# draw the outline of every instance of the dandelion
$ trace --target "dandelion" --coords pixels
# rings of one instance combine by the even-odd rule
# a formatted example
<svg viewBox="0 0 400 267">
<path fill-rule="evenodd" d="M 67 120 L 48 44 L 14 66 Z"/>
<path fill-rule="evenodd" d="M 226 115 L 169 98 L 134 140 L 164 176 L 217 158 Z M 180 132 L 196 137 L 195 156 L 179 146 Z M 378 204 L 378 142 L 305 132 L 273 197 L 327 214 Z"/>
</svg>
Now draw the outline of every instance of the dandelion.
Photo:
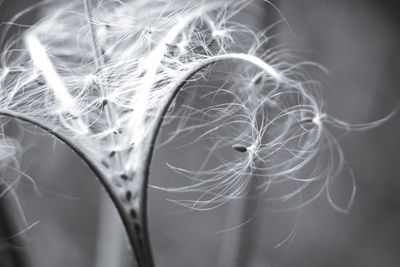
<svg viewBox="0 0 400 267">
<path fill-rule="evenodd" d="M 303 204 L 307 204 L 326 191 L 333 207 L 340 211 L 346 211 L 354 198 L 354 192 L 347 207 L 338 207 L 329 195 L 329 185 L 345 164 L 343 154 L 326 125 L 348 130 L 375 128 L 390 117 L 370 124 L 352 126 L 327 114 L 324 103 L 303 71 L 306 66 L 323 67 L 311 62 L 292 63 L 290 53 L 280 48 L 263 49 L 270 39 L 265 32 L 258 34 L 249 28 L 234 21 L 234 16 L 248 4 L 244 0 L 237 3 L 227 1 L 206 2 L 184 4 L 179 1 L 101 1 L 94 7 L 86 0 L 51 6 L 47 16 L 6 45 L 6 49 L 1 55 L 0 80 L 0 116 L 15 118 L 35 125 L 57 137 L 71 147 L 86 162 L 99 178 L 114 202 L 127 229 L 139 266 L 154 266 L 147 229 L 147 193 L 150 164 L 158 136 L 164 123 L 177 121 L 178 129 L 170 135 L 167 142 L 182 133 L 197 133 L 194 143 L 210 138 L 213 144 L 199 171 L 170 165 L 173 170 L 186 176 L 195 182 L 190 185 L 176 188 L 155 188 L 177 192 L 197 192 L 197 199 L 174 200 L 179 204 L 199 210 L 216 208 L 230 200 L 245 197 L 254 176 L 263 181 L 256 191 L 261 195 L 276 185 L 291 182 L 297 185 L 296 189 L 272 199 L 282 201 L 295 197 L 308 187 L 319 184 L 319 191 Z M 203 94 L 214 97 L 225 95 L 231 100 L 227 103 L 213 103 L 204 109 L 188 105 L 179 108 L 176 98 L 180 93 L 195 90 L 186 84 L 198 81 L 210 74 L 217 63 L 228 63 L 236 66 L 223 86 Z M 3 170 L 14 164 L 18 170 L 17 156 L 18 144 L 2 134 L 0 163 Z M 217 154 L 228 149 L 236 153 L 233 158 Z M 242 46 L 240 39 L 252 40 L 250 46 Z M 191 123 L 200 117 L 204 121 Z M 218 156 L 219 160 L 209 163 Z"/>
</svg>

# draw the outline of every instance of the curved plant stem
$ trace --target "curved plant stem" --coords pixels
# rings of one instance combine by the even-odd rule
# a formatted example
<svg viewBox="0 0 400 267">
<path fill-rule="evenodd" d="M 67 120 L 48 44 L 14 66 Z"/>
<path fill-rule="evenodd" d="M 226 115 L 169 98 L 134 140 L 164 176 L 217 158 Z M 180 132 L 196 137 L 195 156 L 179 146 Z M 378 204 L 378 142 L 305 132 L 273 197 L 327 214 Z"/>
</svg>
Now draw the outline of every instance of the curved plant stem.
<svg viewBox="0 0 400 267">
<path fill-rule="evenodd" d="M 167 97 L 163 105 L 160 109 L 155 119 L 153 127 L 148 140 L 149 144 L 143 158 L 143 163 L 139 165 L 144 167 L 139 174 L 138 172 L 139 179 L 143 181 L 141 185 L 142 189 L 141 202 L 140 209 L 142 213 L 144 230 L 143 236 L 144 240 L 143 241 L 147 244 L 149 249 L 151 248 L 150 244 L 147 222 L 147 194 L 151 163 L 156 142 L 162 126 L 164 118 L 167 113 L 169 108 L 180 91 L 191 78 L 203 69 L 212 64 L 223 61 L 232 60 L 237 60 L 249 63 L 259 67 L 278 81 L 281 81 L 281 76 L 274 68 L 257 57 L 245 54 L 232 54 L 222 55 L 203 60 L 196 65 L 177 81 Z"/>
<path fill-rule="evenodd" d="M 135 226 L 131 215 L 130 214 L 130 209 L 125 206 L 117 194 L 112 185 L 106 175 L 96 163 L 78 146 L 68 137 L 52 129 L 51 127 L 28 116 L 11 111 L 0 110 L 0 116 L 4 116 L 16 119 L 20 121 L 29 123 L 40 128 L 58 139 L 64 143 L 69 147 L 82 159 L 98 178 L 113 202 L 121 218 L 123 224 L 127 232 L 128 238 L 134 250 L 139 266 L 152 267 L 152 261 L 147 259 L 144 255 L 148 255 L 150 253 L 141 253 L 145 250 L 142 243 L 135 230 Z"/>
</svg>

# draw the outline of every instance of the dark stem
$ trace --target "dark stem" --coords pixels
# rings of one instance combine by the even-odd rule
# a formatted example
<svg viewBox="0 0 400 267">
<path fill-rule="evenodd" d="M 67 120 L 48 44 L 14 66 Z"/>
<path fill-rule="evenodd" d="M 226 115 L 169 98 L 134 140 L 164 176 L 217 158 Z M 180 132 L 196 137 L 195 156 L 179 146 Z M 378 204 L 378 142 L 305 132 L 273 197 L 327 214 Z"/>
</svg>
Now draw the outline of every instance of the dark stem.
<svg viewBox="0 0 400 267">
<path fill-rule="evenodd" d="M 144 240 L 148 249 L 151 249 L 147 223 L 147 194 L 151 163 L 158 136 L 165 117 L 169 109 L 169 108 L 180 91 L 192 77 L 208 66 L 215 63 L 228 60 L 240 60 L 252 64 L 261 68 L 272 76 L 274 77 L 278 74 L 267 64 L 263 65 L 257 57 L 244 54 L 228 54 L 226 55 L 217 56 L 202 61 L 195 66 L 176 82 L 176 84 L 172 89 L 167 97 L 165 102 L 155 119 L 153 130 L 150 132 L 148 149 L 144 156 L 144 162 L 142 191 L 141 208 L 143 218 Z"/>
<path fill-rule="evenodd" d="M 71 141 L 70 138 L 61 133 L 54 130 L 49 126 L 44 123 L 40 122 L 35 119 L 25 115 L 17 113 L 18 112 L 0 110 L 0 116 L 4 116 L 16 119 L 20 121 L 26 122 L 36 126 L 40 128 L 61 141 L 69 147 L 82 159 L 98 178 L 113 202 L 121 218 L 123 224 L 127 232 L 129 240 L 133 248 L 138 261 L 139 266 L 151 267 L 152 265 L 141 264 L 145 262 L 142 255 L 138 255 L 140 245 L 133 225 L 131 216 L 129 214 L 129 210 L 123 205 L 121 201 L 118 197 L 111 184 L 104 173 L 96 163 L 90 159 L 90 157 L 78 146 Z"/>
</svg>

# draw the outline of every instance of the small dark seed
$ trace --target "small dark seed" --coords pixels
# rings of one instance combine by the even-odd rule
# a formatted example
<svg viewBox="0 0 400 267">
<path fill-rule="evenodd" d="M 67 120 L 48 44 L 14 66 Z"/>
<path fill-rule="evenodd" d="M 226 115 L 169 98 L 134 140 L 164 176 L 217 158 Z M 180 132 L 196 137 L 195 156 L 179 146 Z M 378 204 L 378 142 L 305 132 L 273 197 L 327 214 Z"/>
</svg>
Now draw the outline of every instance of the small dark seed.
<svg viewBox="0 0 400 267">
<path fill-rule="evenodd" d="M 309 118 L 311 119 L 306 119 L 299 122 L 302 124 L 309 123 L 313 123 L 313 119 Z"/>
<path fill-rule="evenodd" d="M 137 214 L 135 210 L 133 209 L 130 210 L 130 215 L 133 219 L 137 219 Z"/>
<path fill-rule="evenodd" d="M 109 168 L 110 167 L 108 163 L 104 160 L 101 161 L 101 162 L 104 167 Z"/>
<path fill-rule="evenodd" d="M 146 71 L 144 71 L 140 73 L 138 78 L 142 78 L 146 73 Z"/>
<path fill-rule="evenodd" d="M 114 131 L 114 134 L 121 134 L 122 133 L 122 129 L 121 128 L 119 129 Z"/>
<path fill-rule="evenodd" d="M 132 143 L 132 144 L 128 149 L 128 153 L 132 152 L 134 148 L 134 143 Z"/>
<path fill-rule="evenodd" d="M 258 85 L 259 84 L 260 84 L 262 80 L 262 76 L 260 75 L 254 82 L 254 84 Z"/>
<path fill-rule="evenodd" d="M 132 199 L 132 192 L 128 190 L 125 195 L 126 200 L 129 201 Z"/>
<path fill-rule="evenodd" d="M 111 151 L 109 155 L 110 159 L 111 158 L 116 154 L 116 151 Z"/>
<path fill-rule="evenodd" d="M 243 153 L 247 151 L 247 147 L 242 145 L 233 145 L 232 148 L 239 152 L 242 152 Z"/>
<path fill-rule="evenodd" d="M 121 174 L 120 177 L 124 180 L 128 180 L 129 179 L 128 175 L 124 174 Z"/>
</svg>

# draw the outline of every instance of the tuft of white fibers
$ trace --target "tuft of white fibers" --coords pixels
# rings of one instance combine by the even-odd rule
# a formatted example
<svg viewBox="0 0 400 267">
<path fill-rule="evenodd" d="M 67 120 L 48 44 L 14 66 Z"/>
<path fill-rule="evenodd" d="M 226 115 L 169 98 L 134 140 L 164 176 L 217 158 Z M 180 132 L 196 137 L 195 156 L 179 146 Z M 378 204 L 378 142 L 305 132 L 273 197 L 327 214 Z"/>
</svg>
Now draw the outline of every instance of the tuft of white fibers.
<svg viewBox="0 0 400 267">
<path fill-rule="evenodd" d="M 185 169 L 179 166 L 170 166 L 174 170 L 190 178 L 193 183 L 182 187 L 161 189 L 177 192 L 198 192 L 197 198 L 176 201 L 181 204 L 196 209 L 212 209 L 232 199 L 244 197 L 253 179 L 262 181 L 258 187 L 260 195 L 279 184 L 291 182 L 297 187 L 273 199 L 283 201 L 298 196 L 304 190 L 316 184 L 319 190 L 307 202 L 326 192 L 333 207 L 344 212 L 349 206 L 342 208 L 337 206 L 329 195 L 329 185 L 339 174 L 344 164 L 343 154 L 338 144 L 325 126 L 330 125 L 351 131 L 352 126 L 326 114 L 326 108 L 315 82 L 307 78 L 306 66 L 324 68 L 313 62 L 294 62 L 290 49 L 282 47 L 266 47 L 275 36 L 269 36 L 267 31 L 257 33 L 248 26 L 235 21 L 235 15 L 249 3 L 242 1 L 132 1 L 102 0 L 88 12 L 82 1 L 74 0 L 67 3 L 50 3 L 43 19 L 6 44 L 0 59 L 0 112 L 23 115 L 41 122 L 52 130 L 68 138 L 102 168 L 110 179 L 116 175 L 128 175 L 136 172 L 149 142 L 148 137 L 154 129 L 158 114 L 167 103 L 169 95 L 184 78 L 193 81 L 212 75 L 212 68 L 205 66 L 215 62 L 226 62 L 233 66 L 225 84 L 204 93 L 215 97 L 221 93 L 231 100 L 224 103 L 210 102 L 208 107 L 198 107 L 194 104 L 180 107 L 176 104 L 165 116 L 165 122 L 176 122 L 178 126 L 167 141 L 183 133 L 196 133 L 197 137 L 193 142 L 209 139 L 213 143 L 200 169 Z M 16 165 L 16 153 L 19 149 L 18 145 L 3 135 L 0 145 L 0 162 L 3 169 L 10 164 Z M 356 126 L 357 130 L 379 126 L 388 118 L 373 123 Z M 188 85 L 184 90 L 195 94 L 196 88 Z M 136 188 L 134 182 L 125 186 Z M 349 202 L 355 197 L 353 192 Z"/>
</svg>

